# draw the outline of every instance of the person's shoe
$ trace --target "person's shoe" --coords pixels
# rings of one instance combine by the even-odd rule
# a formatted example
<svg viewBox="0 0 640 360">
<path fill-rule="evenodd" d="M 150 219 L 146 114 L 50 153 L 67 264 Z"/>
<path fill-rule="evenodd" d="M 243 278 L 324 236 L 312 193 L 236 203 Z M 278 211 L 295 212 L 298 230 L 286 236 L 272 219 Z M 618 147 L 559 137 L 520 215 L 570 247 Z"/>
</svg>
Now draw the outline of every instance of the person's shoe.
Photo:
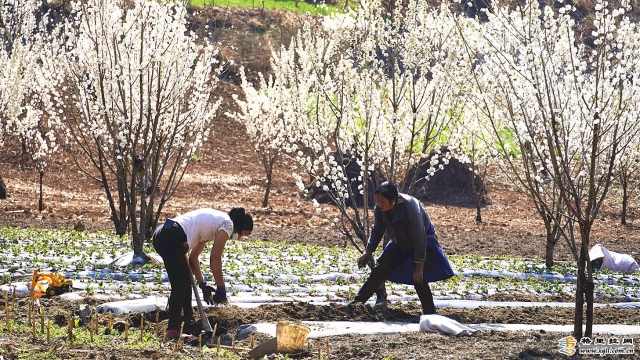
<svg viewBox="0 0 640 360">
<path fill-rule="evenodd" d="M 378 308 L 387 308 L 388 303 L 387 298 L 386 291 L 383 295 L 376 298 L 375 307 Z"/>
<path fill-rule="evenodd" d="M 173 340 L 178 339 L 178 338 L 180 334 L 178 329 L 168 329 L 166 332 L 166 336 L 167 340 Z"/>
</svg>

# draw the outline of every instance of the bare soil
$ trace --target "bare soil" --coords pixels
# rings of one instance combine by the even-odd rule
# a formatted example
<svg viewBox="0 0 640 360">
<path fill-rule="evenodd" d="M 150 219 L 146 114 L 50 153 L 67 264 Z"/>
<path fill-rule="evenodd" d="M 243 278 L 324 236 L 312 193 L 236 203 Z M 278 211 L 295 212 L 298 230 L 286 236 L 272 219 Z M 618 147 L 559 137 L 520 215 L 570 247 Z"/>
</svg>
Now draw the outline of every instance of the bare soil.
<svg viewBox="0 0 640 360">
<path fill-rule="evenodd" d="M 283 157 L 275 170 L 273 191 L 267 209 L 260 206 L 264 191 L 265 175 L 242 126 L 224 113 L 235 109 L 230 95 L 241 91 L 230 74 L 218 87 L 224 103 L 212 125 L 213 135 L 198 153 L 200 160 L 191 164 L 178 192 L 170 201 L 164 212 L 167 217 L 204 206 L 227 210 L 236 205 L 243 205 L 254 215 L 255 229 L 249 238 L 276 241 L 303 242 L 327 246 L 344 246 L 347 240 L 319 216 L 309 203 L 300 197 L 291 175 L 296 164 Z M 0 173 L 7 186 L 8 199 L 0 201 L 0 225 L 17 227 L 72 228 L 80 222 L 87 231 L 113 228 L 102 187 L 79 172 L 65 153 L 55 159 L 44 179 L 44 200 L 46 211 L 38 212 L 38 174 L 30 163 L 22 160 L 19 146 L 10 140 L 0 151 Z M 525 258 L 544 258 L 544 229 L 530 202 L 494 171 L 487 184 L 489 200 L 482 209 L 483 223 L 475 223 L 475 208 L 460 206 L 460 190 L 455 188 L 436 203 L 423 202 L 440 235 L 440 242 L 446 254 L 509 255 Z M 358 335 L 334 336 L 329 338 L 330 359 L 443 359 L 548 359 L 565 358 L 558 352 L 557 339 L 570 334 L 546 332 L 513 332 L 483 331 L 472 337 L 457 337 L 420 333 L 408 333 L 392 335 Z M 248 311 L 232 306 L 209 308 L 206 313 L 211 322 L 217 324 L 222 343 L 231 344 L 231 338 L 241 325 L 256 322 L 288 320 L 408 321 L 418 323 L 420 313 L 419 304 L 391 304 L 388 309 L 372 309 L 362 306 L 350 306 L 339 308 L 316 306 L 303 303 L 292 303 L 283 305 L 265 305 Z M 290 15 L 254 11 L 235 11 L 230 15 L 210 14 L 220 28 L 222 37 L 241 32 L 247 44 L 240 48 L 229 49 L 229 57 L 237 56 L 236 63 L 242 63 L 242 58 L 251 58 L 251 62 L 268 63 L 268 55 L 264 44 L 252 53 L 252 43 L 271 40 L 291 30 L 273 24 L 296 24 Z M 600 243 L 612 251 L 630 254 L 639 260 L 640 242 L 638 200 L 633 198 L 627 225 L 621 225 L 619 198 L 614 190 L 594 226 L 590 244 Z M 494 308 L 482 307 L 477 309 L 438 308 L 438 313 L 465 323 L 482 323 L 573 324 L 573 308 Z M 191 343 L 178 352 L 168 345 L 152 349 L 125 346 L 124 341 L 104 347 L 61 345 L 58 350 L 61 358 L 132 359 L 144 358 L 167 359 L 196 356 L 199 349 Z M 5 358 L 18 358 L 25 355 L 24 346 L 33 354 L 52 347 L 41 340 L 31 341 L 4 333 L 0 336 Z M 596 308 L 594 318 L 597 324 L 640 324 L 640 316 L 637 310 L 605 308 Z M 47 313 L 78 313 L 78 304 L 54 299 L 45 302 Z M 309 350 L 296 356 L 300 358 L 317 358 L 319 344 L 325 357 L 326 343 L 309 340 Z M 135 328 L 143 315 L 151 328 L 156 314 L 131 314 L 122 318 Z M 538 301 L 543 300 L 522 294 L 497 294 L 492 300 Z M 555 260 L 572 261 L 567 244 L 557 245 Z M 16 313 L 25 317 L 27 301 L 18 301 Z M 236 342 L 238 347 L 249 347 L 248 339 Z M 86 303 L 95 306 L 99 300 L 87 298 Z M 106 318 L 101 318 L 101 326 L 106 326 Z M 67 326 L 62 320 L 58 326 Z"/>
</svg>

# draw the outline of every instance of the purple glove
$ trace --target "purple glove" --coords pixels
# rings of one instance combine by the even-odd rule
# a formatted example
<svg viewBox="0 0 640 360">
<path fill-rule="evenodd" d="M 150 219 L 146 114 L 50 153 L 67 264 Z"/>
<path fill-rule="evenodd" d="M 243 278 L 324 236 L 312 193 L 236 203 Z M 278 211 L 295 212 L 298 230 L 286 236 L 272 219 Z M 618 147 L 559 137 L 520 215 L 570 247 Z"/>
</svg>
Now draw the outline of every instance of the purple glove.
<svg viewBox="0 0 640 360">
<path fill-rule="evenodd" d="M 222 286 L 218 285 L 216 289 L 215 294 L 213 298 L 213 302 L 217 304 L 223 303 L 227 303 L 228 301 L 226 294 L 226 290 L 224 286 Z"/>
<path fill-rule="evenodd" d="M 214 300 L 213 299 L 213 295 L 215 292 L 215 290 L 205 282 L 203 282 L 199 284 L 200 289 L 201 289 L 203 294 L 204 300 L 207 304 L 212 305 Z"/>
</svg>

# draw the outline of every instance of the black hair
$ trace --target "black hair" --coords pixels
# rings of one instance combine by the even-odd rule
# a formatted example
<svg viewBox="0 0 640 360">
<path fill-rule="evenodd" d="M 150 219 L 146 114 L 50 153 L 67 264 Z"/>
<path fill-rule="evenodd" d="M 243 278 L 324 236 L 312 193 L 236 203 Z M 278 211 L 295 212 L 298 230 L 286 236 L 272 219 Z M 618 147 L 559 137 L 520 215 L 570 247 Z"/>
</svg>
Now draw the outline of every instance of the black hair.
<svg viewBox="0 0 640 360">
<path fill-rule="evenodd" d="M 251 215 L 245 213 L 245 209 L 242 207 L 233 207 L 229 213 L 230 218 L 233 223 L 235 233 L 239 233 L 243 231 L 253 231 L 253 220 Z"/>
<path fill-rule="evenodd" d="M 398 190 L 397 185 L 391 182 L 386 181 L 382 183 L 381 183 L 375 191 L 374 193 L 376 194 L 380 194 L 388 200 L 390 201 L 396 199 L 398 199 L 397 198 L 399 194 Z"/>
</svg>

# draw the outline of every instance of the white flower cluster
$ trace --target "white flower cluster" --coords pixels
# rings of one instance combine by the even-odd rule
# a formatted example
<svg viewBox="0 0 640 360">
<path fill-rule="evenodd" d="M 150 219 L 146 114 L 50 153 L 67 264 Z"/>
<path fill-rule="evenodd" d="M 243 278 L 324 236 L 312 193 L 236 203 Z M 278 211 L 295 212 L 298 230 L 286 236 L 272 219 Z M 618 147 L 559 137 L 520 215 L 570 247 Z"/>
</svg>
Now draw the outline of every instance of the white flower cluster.
<svg viewBox="0 0 640 360">
<path fill-rule="evenodd" d="M 588 41 L 574 32 L 576 25 L 569 13 L 575 9 L 569 5 L 556 10 L 550 6 L 540 7 L 537 1 L 529 1 L 516 11 L 499 7 L 487 14 L 488 20 L 481 24 L 472 19 L 460 19 L 460 31 L 464 38 L 466 50 L 478 57 L 473 68 L 474 84 L 467 92 L 475 114 L 464 119 L 465 124 L 477 122 L 473 127 L 488 141 L 488 145 L 499 151 L 507 161 L 507 169 L 519 182 L 540 195 L 553 194 L 556 202 L 561 197 L 569 208 L 569 214 L 579 220 L 593 219 L 599 210 L 597 205 L 605 195 L 620 158 L 627 158 L 626 154 L 637 154 L 640 110 L 640 84 L 636 80 L 640 72 L 637 60 L 640 56 L 640 30 L 628 17 L 629 1 L 623 0 L 615 2 L 597 1 L 593 32 L 582 34 Z M 510 160 L 515 157 L 522 157 L 520 164 Z"/>
<path fill-rule="evenodd" d="M 56 132 L 61 126 L 58 106 L 60 99 L 56 87 L 61 77 L 60 72 L 56 70 L 56 64 L 59 59 L 59 45 L 54 35 L 46 27 L 49 23 L 48 14 L 39 15 L 43 2 L 35 0 L 25 0 L 20 2 L 6 1 L 0 5 L 0 18 L 3 25 L 0 29 L 0 100 L 0 147 L 4 144 L 5 136 L 8 135 L 19 139 L 26 156 L 30 157 L 40 172 L 46 171 L 51 157 L 58 147 Z"/>
<path fill-rule="evenodd" d="M 178 185 L 190 158 L 209 134 L 209 125 L 220 101 L 212 101 L 220 67 L 217 58 L 217 45 L 188 30 L 186 3 L 182 2 L 164 2 L 141 0 L 114 1 L 88 0 L 74 2 L 69 20 L 65 24 L 65 69 L 70 79 L 70 91 L 74 95 L 65 104 L 69 114 L 81 114 L 65 117 L 65 123 L 76 153 L 82 153 L 93 162 L 80 164 L 94 169 L 84 171 L 100 173 L 105 190 L 119 195 L 110 198 L 110 204 L 115 216 L 125 219 L 134 214 L 140 219 L 134 225 L 134 246 L 141 245 L 147 220 L 159 215 L 161 207 Z M 116 209 L 125 209 L 127 213 L 115 215 Z M 162 199 L 154 203 L 155 197 Z M 125 204 L 114 204 L 116 200 Z"/>
<path fill-rule="evenodd" d="M 132 155 L 147 155 L 151 152 L 161 154 L 170 148 L 185 149 L 186 155 L 201 144 L 206 127 L 212 116 L 217 104 L 212 105 L 209 99 L 216 80 L 214 68 L 217 51 L 213 45 L 200 42 L 194 34 L 188 34 L 186 20 L 186 7 L 180 3 L 166 3 L 138 0 L 133 2 L 133 7 L 125 8 L 119 1 L 105 2 L 98 0 L 74 3 L 74 21 L 67 25 L 68 32 L 73 34 L 67 44 L 69 69 L 75 80 L 76 90 L 79 94 L 78 108 L 83 111 L 83 119 L 77 123 L 77 132 L 92 136 L 105 152 Z"/>
<path fill-rule="evenodd" d="M 450 138 L 459 107 L 460 96 L 452 77 L 470 71 L 463 61 L 465 55 L 456 46 L 455 18 L 446 7 L 431 9 L 423 2 L 410 1 L 406 9 L 398 9 L 393 22 L 382 11 L 379 2 L 364 1 L 358 13 L 325 19 L 322 24 L 307 22 L 289 46 L 274 50 L 272 60 L 274 74 L 268 83 L 262 79 L 257 90 L 243 82 L 245 101 L 240 103 L 243 107 L 248 128 L 268 126 L 271 134 L 256 136 L 263 144 L 272 143 L 292 156 L 310 178 L 307 183 L 322 189 L 349 220 L 359 218 L 359 210 L 348 205 L 354 196 L 370 192 L 371 177 L 377 172 L 387 179 L 410 187 L 415 181 L 408 178 L 415 166 L 423 164 L 431 152 Z M 350 164 L 358 164 L 360 173 L 347 173 Z M 297 176 L 298 184 L 304 189 L 303 176 Z M 439 161 L 431 173 L 441 168 Z M 361 183 L 357 188 L 351 185 L 355 182 Z M 265 101 L 278 101 L 268 105 Z M 266 125 L 254 123 L 262 120 Z"/>
<path fill-rule="evenodd" d="M 294 157 L 310 178 L 307 182 L 325 191 L 347 218 L 346 200 L 353 197 L 351 181 L 364 182 L 355 191 L 370 193 L 369 180 L 375 173 L 410 190 L 416 179 L 411 176 L 415 165 L 428 165 L 427 176 L 442 168 L 449 158 L 429 157 L 430 153 L 444 145 L 464 162 L 472 164 L 476 174 L 494 160 L 522 181 L 532 179 L 539 185 L 564 186 L 572 191 L 577 204 L 593 175 L 600 186 L 605 186 L 620 155 L 630 149 L 637 153 L 640 110 L 640 83 L 635 80 L 639 77 L 640 39 L 638 28 L 627 14 L 630 8 L 628 0 L 614 2 L 598 1 L 595 15 L 592 45 L 577 39 L 571 5 L 556 8 L 529 1 L 517 10 L 499 6 L 486 14 L 488 21 L 454 16 L 446 5 L 431 10 L 425 2 L 409 1 L 404 8 L 397 8 L 391 20 L 377 1 L 363 1 L 357 13 L 325 20 L 322 25 L 308 22 L 288 47 L 273 52 L 274 77 L 268 82 L 262 81 L 258 90 L 245 88 L 246 104 L 256 103 L 251 119 L 273 118 L 264 122 L 279 129 L 273 130 L 275 143 Z M 357 176 L 346 175 L 347 164 L 357 162 L 361 170 Z M 296 179 L 302 190 L 306 186 L 301 175 Z M 598 187 L 596 192 L 605 193 L 604 187 Z"/>
</svg>

